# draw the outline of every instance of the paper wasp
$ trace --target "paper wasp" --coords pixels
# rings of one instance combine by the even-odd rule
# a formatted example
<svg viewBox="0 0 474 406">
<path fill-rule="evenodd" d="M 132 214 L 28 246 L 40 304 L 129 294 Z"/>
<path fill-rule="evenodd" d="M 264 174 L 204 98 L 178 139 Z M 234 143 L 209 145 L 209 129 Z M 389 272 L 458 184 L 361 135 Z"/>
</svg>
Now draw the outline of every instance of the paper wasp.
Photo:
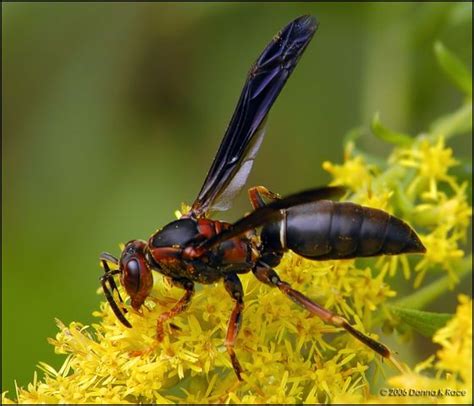
<svg viewBox="0 0 474 406">
<path fill-rule="evenodd" d="M 116 316 L 127 327 L 132 327 L 112 295 L 118 290 L 113 275 L 119 275 L 121 283 L 130 297 L 132 308 L 138 311 L 150 294 L 153 283 L 152 271 L 160 272 L 185 291 L 184 296 L 171 309 L 160 316 L 157 322 L 157 339 L 162 340 L 164 333 L 164 323 L 185 310 L 191 301 L 196 283 L 209 284 L 222 280 L 234 303 L 228 326 L 225 344 L 237 376 L 241 380 L 241 367 L 234 351 L 234 346 L 242 319 L 244 292 L 238 275 L 250 272 L 260 281 L 278 289 L 294 301 L 326 322 L 345 329 L 356 338 L 384 357 L 390 358 L 391 353 L 387 347 L 354 328 L 345 318 L 318 305 L 283 281 L 274 270 L 287 249 L 312 260 L 340 259 L 408 253 L 424 253 L 425 249 L 415 232 L 403 221 L 383 211 L 347 202 L 333 201 L 345 194 L 342 187 L 325 187 L 309 190 L 282 198 L 261 186 L 249 189 L 250 200 L 254 210 L 250 214 L 233 224 L 209 218 L 210 212 L 228 210 L 233 199 L 245 184 L 265 133 L 265 122 L 270 109 L 312 38 L 317 28 L 316 20 L 310 16 L 302 16 L 291 22 L 274 37 L 251 68 L 233 116 L 202 187 L 189 212 L 155 232 L 147 241 L 133 240 L 127 243 L 119 259 L 105 252 L 100 257 L 106 274 L 101 278 L 104 292 Z M 115 264 L 119 269 L 110 270 L 108 263 Z"/>
</svg>

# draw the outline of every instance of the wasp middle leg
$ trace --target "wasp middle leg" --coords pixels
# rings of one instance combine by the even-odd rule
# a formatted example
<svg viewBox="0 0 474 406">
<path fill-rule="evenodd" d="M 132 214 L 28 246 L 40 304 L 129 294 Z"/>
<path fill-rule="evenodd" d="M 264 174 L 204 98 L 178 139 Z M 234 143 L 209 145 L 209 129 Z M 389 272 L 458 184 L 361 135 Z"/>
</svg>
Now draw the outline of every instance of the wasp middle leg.
<svg viewBox="0 0 474 406">
<path fill-rule="evenodd" d="M 224 285 L 234 302 L 234 306 L 228 325 L 225 343 L 228 352 L 235 372 L 239 380 L 242 381 L 241 373 L 243 370 L 238 360 L 234 350 L 235 342 L 241 325 L 242 317 L 242 312 L 244 308 L 243 295 L 243 288 L 241 282 L 236 274 L 230 274 L 225 276 L 224 281 Z"/>
</svg>

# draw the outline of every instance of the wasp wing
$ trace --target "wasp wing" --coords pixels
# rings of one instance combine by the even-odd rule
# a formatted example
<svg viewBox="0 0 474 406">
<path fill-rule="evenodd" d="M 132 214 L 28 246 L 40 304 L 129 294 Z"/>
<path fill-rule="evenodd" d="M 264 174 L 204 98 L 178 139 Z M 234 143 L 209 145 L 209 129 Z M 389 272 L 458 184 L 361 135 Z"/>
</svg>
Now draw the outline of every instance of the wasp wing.
<svg viewBox="0 0 474 406">
<path fill-rule="evenodd" d="M 252 229 L 254 229 L 273 221 L 277 221 L 282 219 L 284 215 L 284 210 L 292 207 L 324 199 L 336 199 L 342 197 L 346 191 L 345 187 L 335 186 L 333 187 L 324 187 L 303 191 L 272 202 L 265 206 L 258 208 L 238 221 L 230 228 L 201 243 L 197 246 L 204 251 L 203 252 L 225 241 L 238 236 Z"/>
<path fill-rule="evenodd" d="M 270 109 L 297 63 L 317 28 L 316 20 L 310 16 L 303 16 L 294 20 L 279 32 L 265 49 L 253 66 L 249 73 L 236 108 L 217 153 L 196 200 L 192 206 L 191 215 L 198 217 L 205 215 L 209 211 L 222 211 L 229 208 L 233 199 L 245 184 L 252 167 L 253 161 L 258 151 L 264 136 L 264 125 L 265 119 Z"/>
</svg>

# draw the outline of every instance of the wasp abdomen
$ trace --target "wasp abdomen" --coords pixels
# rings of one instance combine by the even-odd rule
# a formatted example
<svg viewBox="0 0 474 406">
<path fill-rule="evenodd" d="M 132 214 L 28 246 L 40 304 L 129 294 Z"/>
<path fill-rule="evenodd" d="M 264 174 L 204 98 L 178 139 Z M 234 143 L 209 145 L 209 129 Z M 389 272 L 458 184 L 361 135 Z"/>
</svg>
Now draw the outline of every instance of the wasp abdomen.
<svg viewBox="0 0 474 406">
<path fill-rule="evenodd" d="M 386 254 L 417 253 L 425 252 L 425 248 L 412 228 L 401 220 L 381 210 L 370 208 L 347 202 L 336 202 L 324 200 L 293 207 L 286 211 L 286 219 L 275 226 L 262 231 L 262 239 L 265 246 L 272 246 L 273 250 L 277 251 L 277 245 L 284 250 L 289 249 L 302 256 L 313 259 L 334 259 L 373 256 Z"/>
</svg>

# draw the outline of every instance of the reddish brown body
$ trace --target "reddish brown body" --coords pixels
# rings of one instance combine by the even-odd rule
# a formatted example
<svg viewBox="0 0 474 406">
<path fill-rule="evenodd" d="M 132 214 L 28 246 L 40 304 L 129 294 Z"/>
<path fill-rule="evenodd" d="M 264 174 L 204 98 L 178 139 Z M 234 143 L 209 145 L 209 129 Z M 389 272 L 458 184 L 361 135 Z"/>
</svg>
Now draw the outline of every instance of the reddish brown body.
<svg viewBox="0 0 474 406">
<path fill-rule="evenodd" d="M 207 251 L 203 254 L 192 245 L 187 245 L 191 241 L 199 242 L 207 240 L 230 228 L 231 224 L 215 220 L 186 217 L 171 223 L 151 236 L 144 251 L 151 268 L 169 277 L 176 279 L 184 278 L 202 284 L 209 284 L 223 278 L 226 274 L 249 272 L 255 265 L 258 255 L 256 248 L 256 239 L 251 232 L 228 240 Z"/>
</svg>

